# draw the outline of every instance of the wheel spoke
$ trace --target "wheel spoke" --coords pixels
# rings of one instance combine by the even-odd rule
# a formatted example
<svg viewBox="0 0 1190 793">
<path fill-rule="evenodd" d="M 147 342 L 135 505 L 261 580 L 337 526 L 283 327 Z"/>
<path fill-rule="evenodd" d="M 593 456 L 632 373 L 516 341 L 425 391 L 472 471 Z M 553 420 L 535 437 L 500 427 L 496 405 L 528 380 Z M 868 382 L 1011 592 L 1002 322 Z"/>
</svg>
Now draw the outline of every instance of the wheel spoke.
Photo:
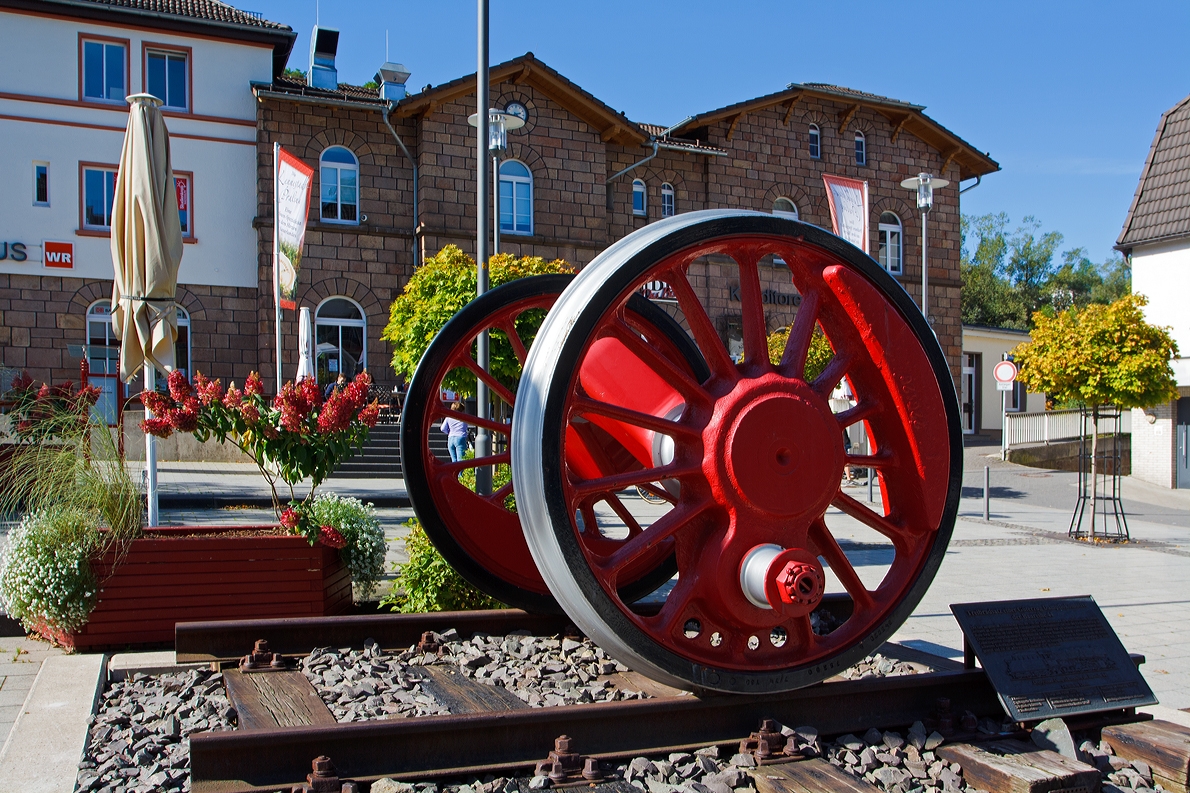
<svg viewBox="0 0 1190 793">
<path fill-rule="evenodd" d="M 479 457 L 448 463 L 441 463 L 436 466 L 436 476 L 446 478 L 453 475 L 457 478 L 458 473 L 465 470 L 486 466 L 502 464 L 510 464 L 510 453 L 506 452 L 484 457 Z"/>
<path fill-rule="evenodd" d="M 781 370 L 789 376 L 793 376 L 804 380 L 806 362 L 814 330 L 816 326 L 820 294 L 815 288 L 804 295 L 789 334 L 780 365 Z"/>
<path fill-rule="evenodd" d="M 520 337 L 515 328 L 515 320 L 510 320 L 506 322 L 498 324 L 496 327 L 506 335 L 519 363 L 523 366 L 527 357 L 527 351 Z"/>
<path fill-rule="evenodd" d="M 668 596 L 659 612 L 652 617 L 645 619 L 651 624 L 656 635 L 671 636 L 679 621 L 684 615 L 689 604 L 695 593 L 695 581 L 693 576 L 679 576 L 678 581 Z"/>
<path fill-rule="evenodd" d="M 433 411 L 434 418 L 450 417 L 471 425 L 485 428 L 503 435 L 510 434 L 511 425 L 491 419 L 484 418 L 444 408 Z"/>
<path fill-rule="evenodd" d="M 739 379 L 739 373 L 717 333 L 711 319 L 702 305 L 689 282 L 685 272 L 675 268 L 665 276 L 672 288 L 695 341 L 712 373 L 733 383 Z"/>
<path fill-rule="evenodd" d="M 853 354 L 836 351 L 836 355 L 810 386 L 822 398 L 827 399 L 845 375 L 853 360 Z"/>
<path fill-rule="evenodd" d="M 629 532 L 628 539 L 639 535 L 644 531 L 637 520 L 614 493 L 608 493 L 605 500 L 617 515 L 625 524 Z"/>
<path fill-rule="evenodd" d="M 846 410 L 835 414 L 835 418 L 842 430 L 860 421 L 869 419 L 879 411 L 879 404 L 874 401 L 861 398 L 856 405 Z"/>
<path fill-rule="evenodd" d="M 839 490 L 831 504 L 846 514 L 893 541 L 895 547 L 904 547 L 907 529 L 878 514 L 860 502 Z"/>
<path fill-rule="evenodd" d="M 829 566 L 851 597 L 857 611 L 869 609 L 874 603 L 872 595 L 863 584 L 850 561 L 840 547 L 823 520 L 819 518 L 810 526 L 809 537 L 816 547 L 819 555 L 826 559 Z"/>
<path fill-rule="evenodd" d="M 882 468 L 895 467 L 896 463 L 895 456 L 890 452 L 886 450 L 872 455 L 845 455 L 845 462 L 850 465 L 863 468 Z"/>
<path fill-rule="evenodd" d="M 654 483 L 641 483 L 638 487 L 656 496 L 665 500 L 671 504 L 676 504 L 677 498 L 663 487 L 659 487 Z"/>
<path fill-rule="evenodd" d="M 659 543 L 672 536 L 702 516 L 712 503 L 709 498 L 691 505 L 680 505 L 657 520 L 646 530 L 629 540 L 599 566 L 607 573 L 613 576 L 648 552 Z"/>
<path fill-rule="evenodd" d="M 581 514 L 584 526 L 584 532 L 594 537 L 599 536 L 598 520 L 593 507 L 593 502 L 587 501 L 580 505 L 578 510 Z"/>
<path fill-rule="evenodd" d="M 735 255 L 740 281 L 740 291 L 743 341 L 745 354 L 744 359 L 746 364 L 768 363 L 767 328 L 765 320 L 761 286 L 757 264 L 758 258 L 755 248 L 749 247 L 740 250 Z"/>
<path fill-rule="evenodd" d="M 700 431 L 660 417 L 599 401 L 586 397 L 579 397 L 574 400 L 575 408 L 574 412 L 580 414 L 594 414 L 614 419 L 623 423 L 641 427 L 672 437 L 693 441 L 701 439 Z"/>
<path fill-rule="evenodd" d="M 813 631 L 809 615 L 796 618 L 787 624 L 787 647 L 791 645 L 806 649 L 811 648 L 817 641 L 817 637 Z"/>
<path fill-rule="evenodd" d="M 503 507 L 505 499 L 513 492 L 513 483 L 511 480 L 489 496 L 487 500 L 498 506 Z M 481 458 L 485 460 L 490 458 Z"/>
<path fill-rule="evenodd" d="M 626 345 L 632 353 L 653 369 L 668 385 L 676 390 L 689 402 L 695 402 L 704 405 L 709 404 L 710 398 L 700 385 L 679 366 L 662 354 L 654 347 L 643 340 L 632 327 L 622 320 L 618 320 L 610 326 L 614 336 Z"/>
<path fill-rule="evenodd" d="M 594 479 L 573 481 L 572 486 L 577 495 L 588 495 L 598 493 L 611 493 L 640 484 L 669 479 L 677 479 L 697 473 L 702 469 L 697 465 L 680 467 L 671 465 L 618 473 Z"/>
<path fill-rule="evenodd" d="M 463 356 L 459 361 L 460 364 L 472 372 L 478 378 L 485 383 L 492 392 L 509 405 L 513 405 L 515 401 L 513 394 L 502 384 L 488 372 L 484 371 L 475 360 L 467 356 Z"/>
</svg>

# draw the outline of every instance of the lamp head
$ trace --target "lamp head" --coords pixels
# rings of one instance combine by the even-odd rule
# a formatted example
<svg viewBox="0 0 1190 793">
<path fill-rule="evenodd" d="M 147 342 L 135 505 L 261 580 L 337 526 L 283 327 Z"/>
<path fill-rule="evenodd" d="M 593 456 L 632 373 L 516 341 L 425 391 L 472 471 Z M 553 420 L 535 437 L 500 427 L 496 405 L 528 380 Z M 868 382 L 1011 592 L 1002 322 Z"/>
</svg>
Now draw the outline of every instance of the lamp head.
<svg viewBox="0 0 1190 793">
<path fill-rule="evenodd" d="M 902 187 L 917 191 L 917 207 L 926 213 L 932 209 L 934 189 L 947 186 L 950 181 L 933 177 L 931 174 L 922 172 L 917 176 L 906 179 L 901 182 Z"/>
</svg>

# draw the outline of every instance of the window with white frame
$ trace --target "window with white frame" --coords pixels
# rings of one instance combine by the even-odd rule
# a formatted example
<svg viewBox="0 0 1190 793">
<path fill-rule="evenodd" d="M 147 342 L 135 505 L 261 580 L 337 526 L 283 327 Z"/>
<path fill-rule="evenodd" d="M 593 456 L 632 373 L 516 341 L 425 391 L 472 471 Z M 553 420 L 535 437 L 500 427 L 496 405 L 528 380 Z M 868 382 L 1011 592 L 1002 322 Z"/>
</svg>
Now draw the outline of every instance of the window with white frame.
<svg viewBox="0 0 1190 793">
<path fill-rule="evenodd" d="M 661 187 L 662 217 L 670 217 L 676 215 L 675 198 L 675 192 L 673 186 L 668 183 L 663 183 Z"/>
<path fill-rule="evenodd" d="M 116 168 L 108 166 L 88 165 L 82 168 L 83 205 L 82 210 L 82 224 L 84 229 L 102 231 L 110 231 L 117 172 Z"/>
<path fill-rule="evenodd" d="M 857 131 L 855 134 L 855 161 L 857 165 L 866 165 L 866 138 L 862 132 Z"/>
<path fill-rule="evenodd" d="M 188 109 L 188 58 L 185 52 L 150 50 L 146 51 L 145 58 L 146 82 L 147 92 L 162 100 L 164 109 L 180 110 L 184 111 Z"/>
<path fill-rule="evenodd" d="M 902 225 L 898 216 L 891 212 L 883 212 L 880 217 L 878 227 L 878 262 L 889 272 L 895 274 L 902 274 Z"/>
<path fill-rule="evenodd" d="M 176 310 L 177 330 L 177 338 L 175 342 L 175 369 L 179 371 L 188 379 L 192 379 L 191 362 L 191 351 L 190 316 L 184 308 L 178 306 Z"/>
<path fill-rule="evenodd" d="M 123 103 L 129 93 L 127 83 L 127 43 L 84 39 L 82 43 L 82 61 L 81 68 L 82 98 L 89 101 L 116 102 Z"/>
<path fill-rule="evenodd" d="M 317 381 L 321 385 L 332 383 L 342 373 L 349 381 L 366 368 L 366 319 L 361 307 L 353 301 L 344 297 L 333 297 L 325 300 L 315 310 L 316 361 L 315 365 Z"/>
<path fill-rule="evenodd" d="M 320 158 L 321 219 L 326 222 L 358 224 L 359 220 L 358 205 L 358 179 L 359 171 L 358 162 L 352 151 L 340 146 L 332 146 L 324 151 Z"/>
<path fill-rule="evenodd" d="M 49 179 L 49 162 L 33 162 L 33 205 L 36 206 L 46 207 L 50 206 Z"/>
<path fill-rule="evenodd" d="M 818 125 L 811 124 L 808 133 L 808 144 L 810 158 L 821 158 L 821 134 Z"/>
<path fill-rule="evenodd" d="M 100 395 L 93 409 L 94 415 L 100 418 L 109 426 L 116 425 L 120 394 L 119 370 L 120 340 L 112 327 L 111 300 L 102 300 L 94 303 L 88 308 L 86 319 L 86 355 L 89 368 L 88 384 L 98 388 Z"/>
<path fill-rule="evenodd" d="M 500 192 L 500 231 L 504 233 L 532 235 L 533 231 L 533 185 L 531 172 L 525 164 L 517 160 L 509 159 L 500 164 L 499 186 Z"/>
<path fill-rule="evenodd" d="M 789 199 L 785 197 L 779 197 L 773 202 L 772 213 L 775 215 L 790 217 L 794 219 L 799 219 L 799 214 L 796 205 Z"/>
<path fill-rule="evenodd" d="M 632 185 L 632 207 L 633 215 L 640 216 L 645 216 L 647 213 L 646 188 L 644 181 L 640 179 L 634 179 Z"/>
</svg>

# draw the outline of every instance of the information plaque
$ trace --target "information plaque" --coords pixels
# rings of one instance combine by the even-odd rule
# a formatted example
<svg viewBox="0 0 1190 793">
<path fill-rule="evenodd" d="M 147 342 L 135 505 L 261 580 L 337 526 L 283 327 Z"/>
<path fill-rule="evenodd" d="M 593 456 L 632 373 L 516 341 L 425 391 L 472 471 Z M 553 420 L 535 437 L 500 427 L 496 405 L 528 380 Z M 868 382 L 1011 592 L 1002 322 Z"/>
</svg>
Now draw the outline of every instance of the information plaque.
<svg viewBox="0 0 1190 793">
<path fill-rule="evenodd" d="M 1035 721 L 1052 717 L 1098 712 L 1158 703 L 1156 698 L 1091 596 L 959 604 L 950 606 L 961 628 L 989 678 L 1009 716 L 1016 721 Z"/>
</svg>

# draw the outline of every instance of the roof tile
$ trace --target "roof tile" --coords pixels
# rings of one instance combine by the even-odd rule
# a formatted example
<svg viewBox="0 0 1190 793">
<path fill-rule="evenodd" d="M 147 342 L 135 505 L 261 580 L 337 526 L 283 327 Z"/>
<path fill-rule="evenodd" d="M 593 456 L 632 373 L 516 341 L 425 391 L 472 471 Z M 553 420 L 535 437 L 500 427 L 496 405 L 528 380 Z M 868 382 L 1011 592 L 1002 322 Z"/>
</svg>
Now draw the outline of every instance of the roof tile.
<svg viewBox="0 0 1190 793">
<path fill-rule="evenodd" d="M 291 30 L 289 26 L 267 20 L 257 13 L 242 11 L 218 0 L 82 0 L 97 6 L 148 12 L 273 30 Z"/>
<path fill-rule="evenodd" d="M 1117 244 L 1118 248 L 1126 249 L 1148 242 L 1190 236 L 1190 95 L 1162 115 L 1131 205 Z"/>
</svg>

